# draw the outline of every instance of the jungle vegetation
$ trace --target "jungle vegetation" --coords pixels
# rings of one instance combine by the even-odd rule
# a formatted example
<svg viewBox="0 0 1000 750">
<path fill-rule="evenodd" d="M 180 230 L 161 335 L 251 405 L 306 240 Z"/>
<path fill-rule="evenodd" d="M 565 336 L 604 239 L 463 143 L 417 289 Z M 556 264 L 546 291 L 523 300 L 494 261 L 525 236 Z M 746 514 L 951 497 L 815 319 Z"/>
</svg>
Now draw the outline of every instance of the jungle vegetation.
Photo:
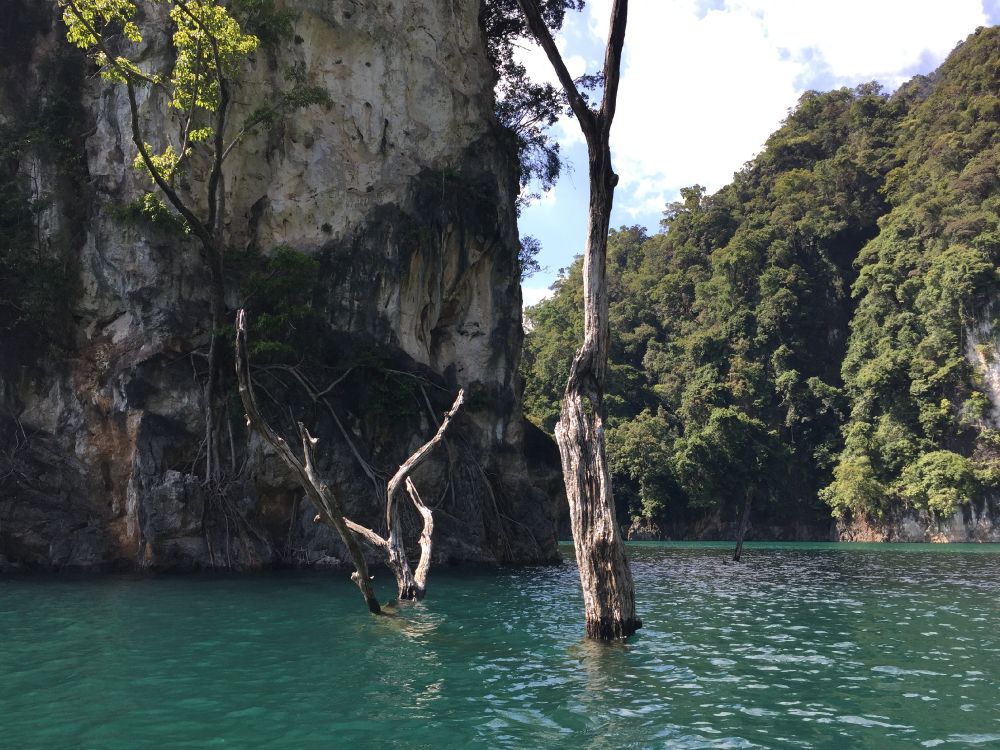
<svg viewBox="0 0 1000 750">
<path fill-rule="evenodd" d="M 996 356 L 1000 317 L 1000 239 L 998 175 L 1000 160 L 1000 29 L 979 29 L 931 76 L 919 76 L 889 96 L 874 82 L 824 93 L 807 92 L 758 155 L 715 195 L 693 185 L 665 209 L 659 234 L 625 226 L 610 233 L 608 265 L 612 336 L 607 399 L 609 456 L 621 515 L 667 525 L 714 517 L 732 521 L 750 496 L 757 514 L 787 523 L 859 516 L 877 521 L 906 508 L 943 516 L 1000 488 L 1000 436 L 985 374 Z M 555 282 L 552 296 L 526 311 L 525 409 L 530 419 L 551 434 L 583 320 L 580 257 Z"/>
</svg>

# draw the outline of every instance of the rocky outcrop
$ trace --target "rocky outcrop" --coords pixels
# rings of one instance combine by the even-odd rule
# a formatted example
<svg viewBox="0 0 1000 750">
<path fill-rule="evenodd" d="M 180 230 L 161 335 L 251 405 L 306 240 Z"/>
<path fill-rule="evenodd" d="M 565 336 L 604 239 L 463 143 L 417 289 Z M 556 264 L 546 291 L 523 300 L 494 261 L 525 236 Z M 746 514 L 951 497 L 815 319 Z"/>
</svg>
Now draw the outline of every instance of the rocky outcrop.
<svg viewBox="0 0 1000 750">
<path fill-rule="evenodd" d="M 978 374 L 982 389 L 990 401 L 985 414 L 981 415 L 987 428 L 1000 429 L 1000 329 L 996 315 L 997 305 L 987 305 L 974 324 L 965 329 L 965 355 L 970 364 Z"/>
<path fill-rule="evenodd" d="M 227 228 L 232 247 L 227 307 L 243 305 L 239 259 L 288 245 L 319 260 L 318 291 L 311 300 L 322 321 L 326 369 L 309 373 L 328 392 L 317 401 L 297 385 L 294 373 L 265 372 L 272 416 L 290 431 L 293 418 L 305 421 L 319 438 L 323 470 L 358 519 L 378 527 L 379 502 L 369 475 L 390 472 L 429 435 L 459 386 L 467 388 L 467 406 L 447 446 L 415 476 L 425 498 L 437 506 L 435 556 L 448 562 L 546 561 L 556 559 L 554 500 L 531 475 L 548 469 L 527 459 L 516 374 L 522 336 L 515 217 L 515 161 L 492 115 L 492 71 L 486 59 L 474 0 L 358 0 L 346 3 L 294 0 L 295 36 L 284 45 L 258 52 L 238 94 L 242 106 L 282 85 L 284 71 L 297 64 L 330 93 L 332 107 L 310 107 L 250 141 L 227 161 Z M 84 60 L 67 49 L 51 6 L 20 0 L 16 10 L 32 20 L 5 28 L 4 48 L 24 53 L 0 56 L 0 124 L 11 127 L 34 116 L 27 108 L 72 91 L 72 115 L 61 121 L 70 154 L 28 146 L 1 165 L 10 179 L 30 191 L 40 252 L 63 260 L 73 272 L 73 296 L 54 328 L 66 327 L 65 341 L 32 354 L 6 346 L 0 368 L 0 565 L 27 567 L 252 567 L 275 564 L 338 564 L 346 557 L 332 530 L 313 524 L 314 511 L 276 459 L 245 431 L 237 408 L 228 415 L 225 438 L 230 479 L 224 494 L 207 490 L 198 475 L 203 423 L 202 382 L 209 310 L 207 281 L 196 244 L 173 230 L 127 219 L 125 207 L 147 187 L 134 170 L 124 93 L 86 72 Z M 151 122 L 171 117 L 162 95 L 145 93 L 141 113 Z M 150 57 L 165 55 L 163 40 L 148 39 Z"/>
<path fill-rule="evenodd" d="M 784 523 L 774 519 L 755 522 L 752 518 L 746 535 L 747 541 L 809 541 L 933 543 L 955 542 L 960 543 L 1000 543 L 1000 502 L 994 497 L 974 503 L 964 505 L 948 518 L 939 518 L 930 513 L 912 510 L 880 519 L 851 517 L 840 520 Z M 724 521 L 715 513 L 690 523 L 676 522 L 661 526 L 644 519 L 636 519 L 624 533 L 629 541 L 666 541 L 670 540 L 725 541 L 734 539 L 737 531 L 737 521 Z"/>
<path fill-rule="evenodd" d="M 635 518 L 624 533 L 625 538 L 630 541 L 661 541 L 664 537 L 658 525 L 653 520 L 642 518 Z"/>
<path fill-rule="evenodd" d="M 837 540 L 848 542 L 888 542 L 935 543 L 948 542 L 971 543 L 1000 543 L 1000 499 L 989 497 L 983 500 L 963 505 L 949 518 L 939 518 L 928 512 L 911 511 L 894 514 L 884 519 L 849 518 L 837 524 Z"/>
</svg>

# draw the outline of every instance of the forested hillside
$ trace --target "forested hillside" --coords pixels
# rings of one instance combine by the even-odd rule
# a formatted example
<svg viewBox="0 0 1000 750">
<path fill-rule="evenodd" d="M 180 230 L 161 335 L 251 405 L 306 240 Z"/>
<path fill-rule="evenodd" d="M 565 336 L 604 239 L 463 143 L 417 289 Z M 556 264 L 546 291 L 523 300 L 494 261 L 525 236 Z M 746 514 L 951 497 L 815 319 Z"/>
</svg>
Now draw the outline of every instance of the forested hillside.
<svg viewBox="0 0 1000 750">
<path fill-rule="evenodd" d="M 831 517 L 876 521 L 909 508 L 942 519 L 965 503 L 978 503 L 1000 486 L 1000 372 L 996 339 L 1000 328 L 1000 231 L 998 227 L 1000 28 L 975 32 L 932 76 L 916 78 L 889 97 L 875 83 L 824 93 L 808 92 L 763 149 L 725 188 L 710 196 L 698 185 L 682 191 L 682 200 L 667 206 L 659 235 L 634 226 L 612 232 L 608 263 L 611 294 L 612 350 L 608 441 L 621 516 L 671 526 L 712 518 L 728 521 L 751 499 L 756 518 L 780 524 L 821 524 Z M 530 418 L 549 433 L 554 427 L 572 353 L 582 331 L 581 270 L 578 260 L 555 283 L 553 296 L 528 310 L 524 360 L 525 406 Z"/>
</svg>

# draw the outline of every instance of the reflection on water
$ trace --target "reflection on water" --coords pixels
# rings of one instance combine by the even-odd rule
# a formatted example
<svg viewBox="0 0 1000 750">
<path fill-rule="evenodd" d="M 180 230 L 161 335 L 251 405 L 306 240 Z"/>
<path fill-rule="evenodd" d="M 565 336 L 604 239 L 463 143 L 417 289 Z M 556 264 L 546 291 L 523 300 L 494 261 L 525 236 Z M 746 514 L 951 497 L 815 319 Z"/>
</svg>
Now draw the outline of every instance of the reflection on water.
<svg viewBox="0 0 1000 750">
<path fill-rule="evenodd" d="M 744 566 L 727 564 L 727 547 L 656 544 L 631 547 L 643 628 L 628 644 L 602 645 L 583 640 L 575 567 L 433 572 L 428 600 L 397 605 L 387 617 L 369 617 L 345 574 L 282 574 L 255 577 L 0 579 L 0 747 L 144 748 L 226 746 L 284 748 L 677 748 L 696 747 L 855 748 L 1000 746 L 1000 549 L 813 545 L 750 546 Z M 394 591 L 390 575 L 375 580 L 384 600 Z"/>
</svg>

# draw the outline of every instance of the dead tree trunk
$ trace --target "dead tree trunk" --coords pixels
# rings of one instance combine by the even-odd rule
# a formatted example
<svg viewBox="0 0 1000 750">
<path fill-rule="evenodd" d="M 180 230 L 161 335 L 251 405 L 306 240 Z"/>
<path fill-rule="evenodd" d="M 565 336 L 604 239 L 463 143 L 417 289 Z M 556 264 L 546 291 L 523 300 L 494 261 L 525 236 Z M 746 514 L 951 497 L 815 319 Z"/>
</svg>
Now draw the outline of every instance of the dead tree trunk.
<svg viewBox="0 0 1000 750">
<path fill-rule="evenodd" d="M 358 537 L 385 553 L 388 565 L 396 579 L 399 600 L 421 600 L 425 596 L 432 551 L 433 513 L 422 501 L 410 476 L 436 446 L 443 441 L 445 432 L 464 400 L 464 390 L 460 389 L 451 408 L 442 421 L 433 437 L 426 442 L 402 464 L 388 483 L 386 493 L 386 521 L 389 532 L 387 538 L 347 518 L 343 506 L 315 471 L 312 451 L 317 442 L 300 422 L 299 429 L 303 445 L 304 464 L 300 462 L 285 442 L 263 419 L 256 404 L 249 369 L 246 341 L 246 318 L 244 310 L 237 312 L 236 365 L 240 393 L 249 423 L 272 445 L 283 460 L 298 476 L 301 484 L 319 512 L 314 520 L 324 522 L 336 529 L 347 546 L 356 570 L 352 577 L 358 584 L 371 611 L 377 613 L 381 611 L 372 591 L 366 565 Z M 405 547 L 398 504 L 398 495 L 404 485 L 413 503 L 424 522 L 419 544 L 422 553 L 415 573 L 411 570 Z"/>
<path fill-rule="evenodd" d="M 610 129 L 614 117 L 627 12 L 627 0 L 615 0 L 604 64 L 604 90 L 600 110 L 593 111 L 582 97 L 566 67 L 542 17 L 537 0 L 518 0 L 532 34 L 544 49 L 566 93 L 588 144 L 590 196 L 587 243 L 584 260 L 584 340 L 573 361 L 556 430 L 571 516 L 571 522 L 583 593 L 587 636 L 602 640 L 623 639 L 642 626 L 635 612 L 634 584 L 617 523 L 604 442 L 603 401 L 609 342 L 608 300 L 606 285 L 606 252 L 614 189 L 619 179 L 612 169 L 609 141 Z"/>
<path fill-rule="evenodd" d="M 460 389 L 451 408 L 442 421 L 433 437 L 425 443 L 400 466 L 396 473 L 388 482 L 386 490 L 386 521 L 389 532 L 387 537 L 383 537 L 369 528 L 345 518 L 347 527 L 372 546 L 384 552 L 387 564 L 396 579 L 398 600 L 421 600 L 425 597 L 427 580 L 431 562 L 433 525 L 433 514 L 430 508 L 423 503 L 410 476 L 423 461 L 434 447 L 443 441 L 445 432 L 464 400 L 464 390 Z M 410 566 L 403 536 L 397 497 L 404 482 L 411 500 L 423 521 L 423 528 L 418 543 L 422 552 L 415 573 Z M 326 520 L 317 514 L 316 520 Z"/>
<path fill-rule="evenodd" d="M 424 504 L 412 480 L 408 477 L 405 482 L 409 496 L 420 514 L 424 523 L 421 535 L 418 542 L 421 550 L 420 557 L 414 575 L 414 580 L 416 587 L 416 599 L 422 599 L 426 591 L 426 583 L 431 561 L 433 542 L 433 514 L 429 507 Z"/>
<path fill-rule="evenodd" d="M 407 559 L 402 532 L 398 501 L 398 496 L 405 483 L 411 485 L 409 478 L 413 471 L 422 463 L 433 448 L 443 441 L 445 432 L 464 399 L 464 392 L 461 388 L 452 407 L 445 416 L 433 437 L 425 443 L 401 465 L 395 474 L 388 482 L 386 494 L 386 522 L 389 533 L 387 541 L 388 563 L 397 580 L 399 600 L 422 599 L 425 594 L 425 588 L 417 582 L 411 570 Z M 430 536 L 426 526 L 430 511 L 420 500 L 414 489 L 410 496 L 425 522 L 425 533 Z M 433 529 L 432 516 L 430 523 Z"/>
<path fill-rule="evenodd" d="M 352 578 L 360 589 L 370 612 L 378 614 L 381 610 L 373 590 L 365 559 L 359 543 L 346 524 L 344 510 L 338 499 L 316 475 L 312 458 L 312 449 L 316 442 L 308 433 L 304 426 L 299 425 L 303 448 L 304 462 L 300 462 L 282 437 L 273 431 L 260 414 L 252 387 L 246 341 L 247 337 L 245 311 L 241 310 L 237 313 L 236 334 L 236 366 L 240 397 L 247 415 L 248 425 L 255 429 L 275 449 L 286 465 L 296 473 L 303 488 L 323 518 L 338 531 L 348 550 L 355 568 Z"/>
<path fill-rule="evenodd" d="M 745 534 L 748 528 L 753 494 L 752 490 L 748 489 L 746 493 L 745 503 L 741 515 L 736 538 L 736 544 L 733 557 L 733 562 L 740 562 Z"/>
</svg>

